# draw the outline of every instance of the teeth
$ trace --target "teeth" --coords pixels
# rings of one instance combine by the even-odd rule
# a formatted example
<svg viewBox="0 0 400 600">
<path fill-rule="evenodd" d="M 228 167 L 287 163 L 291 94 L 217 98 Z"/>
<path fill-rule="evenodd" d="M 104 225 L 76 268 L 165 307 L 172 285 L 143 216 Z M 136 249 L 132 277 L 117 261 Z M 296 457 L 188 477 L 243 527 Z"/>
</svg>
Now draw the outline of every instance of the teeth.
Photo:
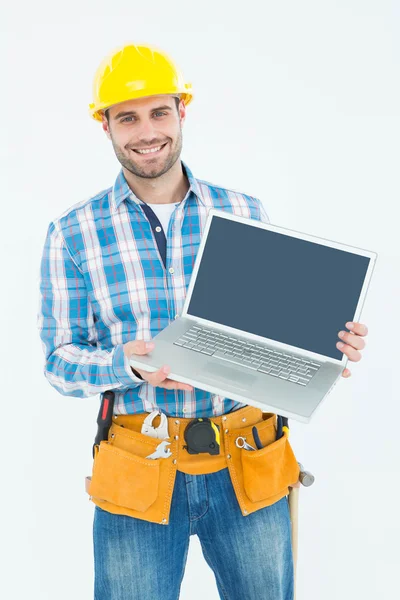
<svg viewBox="0 0 400 600">
<path fill-rule="evenodd" d="M 156 152 L 160 150 L 162 146 L 159 146 L 159 147 L 151 149 L 141 150 L 135 150 L 138 152 L 142 154 L 145 154 L 152 153 Z"/>
</svg>

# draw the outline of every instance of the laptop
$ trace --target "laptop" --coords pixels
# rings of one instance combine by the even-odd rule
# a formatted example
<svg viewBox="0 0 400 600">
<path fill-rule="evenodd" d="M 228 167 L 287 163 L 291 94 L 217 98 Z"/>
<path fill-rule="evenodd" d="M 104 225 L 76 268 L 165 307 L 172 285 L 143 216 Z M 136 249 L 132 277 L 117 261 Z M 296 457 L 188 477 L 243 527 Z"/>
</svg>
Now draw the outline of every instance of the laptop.
<svg viewBox="0 0 400 600">
<path fill-rule="evenodd" d="M 163 330 L 154 337 L 155 348 L 146 355 L 129 357 L 131 367 L 153 372 L 168 364 L 171 370 L 168 377 L 212 393 L 305 423 L 309 422 L 322 402 L 330 393 L 340 378 L 349 358 L 336 347 L 339 330 L 346 330 L 345 322 L 359 320 L 377 256 L 374 252 L 236 215 L 212 207 L 208 214 L 182 312 Z"/>
</svg>

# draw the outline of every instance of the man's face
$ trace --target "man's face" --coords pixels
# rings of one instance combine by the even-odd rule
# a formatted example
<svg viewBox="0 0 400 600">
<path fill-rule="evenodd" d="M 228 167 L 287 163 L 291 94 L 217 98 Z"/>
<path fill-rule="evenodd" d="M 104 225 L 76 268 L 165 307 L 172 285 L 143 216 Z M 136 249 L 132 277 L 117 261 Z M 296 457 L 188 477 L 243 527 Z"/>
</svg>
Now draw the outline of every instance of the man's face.
<svg viewBox="0 0 400 600">
<path fill-rule="evenodd" d="M 185 105 L 181 102 L 178 110 L 175 97 L 167 95 L 162 95 L 126 101 L 109 108 L 109 123 L 103 114 L 103 128 L 113 145 L 115 153 L 121 165 L 136 176 L 146 178 L 154 178 L 159 177 L 168 171 L 175 163 L 181 154 L 182 146 L 182 127 L 185 117 Z M 148 151 L 142 154 L 140 150 Z"/>
</svg>

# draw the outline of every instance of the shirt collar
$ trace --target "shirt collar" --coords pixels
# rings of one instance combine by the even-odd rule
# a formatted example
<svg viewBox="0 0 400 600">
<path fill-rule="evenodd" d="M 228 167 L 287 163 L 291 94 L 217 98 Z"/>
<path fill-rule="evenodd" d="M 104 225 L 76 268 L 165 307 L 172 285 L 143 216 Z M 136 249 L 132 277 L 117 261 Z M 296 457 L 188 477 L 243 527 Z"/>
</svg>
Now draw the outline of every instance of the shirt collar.
<svg viewBox="0 0 400 600">
<path fill-rule="evenodd" d="M 122 202 L 128 198 L 137 204 L 145 204 L 142 200 L 138 198 L 130 188 L 124 175 L 122 168 L 119 172 L 113 187 L 112 190 L 111 206 L 112 210 L 117 210 Z M 183 170 L 187 177 L 190 184 L 189 191 L 193 192 L 202 204 L 206 207 L 206 204 L 202 196 L 199 185 L 192 172 L 188 166 L 182 160 L 181 162 Z M 189 194 L 185 197 L 188 198 Z"/>
</svg>

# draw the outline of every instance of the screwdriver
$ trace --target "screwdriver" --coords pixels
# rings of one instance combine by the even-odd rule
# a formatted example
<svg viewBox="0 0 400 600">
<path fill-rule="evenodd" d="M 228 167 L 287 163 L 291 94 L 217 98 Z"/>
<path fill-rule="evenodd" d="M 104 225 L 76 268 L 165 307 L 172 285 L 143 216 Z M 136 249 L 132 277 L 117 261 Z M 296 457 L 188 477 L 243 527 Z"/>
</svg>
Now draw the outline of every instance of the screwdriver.
<svg viewBox="0 0 400 600">
<path fill-rule="evenodd" d="M 95 453 L 95 446 L 100 444 L 100 442 L 108 439 L 108 433 L 111 425 L 112 419 L 115 395 L 114 391 L 108 390 L 103 395 L 101 404 L 97 419 L 98 428 L 92 452 L 94 459 Z"/>
</svg>

